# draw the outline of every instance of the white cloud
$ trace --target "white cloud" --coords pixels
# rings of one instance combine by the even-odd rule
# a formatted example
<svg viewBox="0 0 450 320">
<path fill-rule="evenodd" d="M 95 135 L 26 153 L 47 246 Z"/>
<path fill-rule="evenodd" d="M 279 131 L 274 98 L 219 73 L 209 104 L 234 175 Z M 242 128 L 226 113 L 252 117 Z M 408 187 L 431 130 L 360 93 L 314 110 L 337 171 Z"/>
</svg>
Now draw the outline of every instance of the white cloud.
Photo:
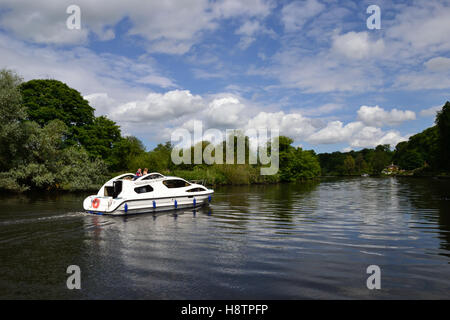
<svg viewBox="0 0 450 320">
<path fill-rule="evenodd" d="M 378 68 L 363 63 L 350 65 L 345 62 L 338 59 L 335 54 L 325 51 L 320 52 L 316 55 L 312 56 L 306 56 L 302 49 L 294 48 L 289 48 L 281 51 L 274 55 L 272 65 L 266 69 L 254 70 L 250 73 L 268 76 L 272 76 L 278 79 L 283 87 L 293 88 L 297 88 L 306 93 L 337 92 L 363 92 L 374 88 L 383 84 L 382 74 Z"/>
<path fill-rule="evenodd" d="M 157 75 L 152 74 L 136 80 L 136 82 L 146 84 L 156 85 L 162 88 L 174 87 L 178 87 L 171 80 L 165 77 Z"/>
<path fill-rule="evenodd" d="M 235 34 L 242 36 L 238 45 L 243 50 L 247 49 L 256 39 L 257 34 L 265 34 L 271 36 L 272 38 L 276 36 L 274 30 L 268 29 L 259 22 L 260 21 L 254 20 L 247 20 L 242 24 L 240 28 L 236 30 Z"/>
<path fill-rule="evenodd" d="M 368 32 L 353 32 L 353 31 L 342 35 L 338 35 L 334 37 L 332 46 L 332 50 L 337 53 L 343 55 L 348 58 L 353 59 L 361 59 L 373 56 L 377 56 L 381 54 L 384 50 L 384 43 L 383 39 L 379 39 L 375 41 L 370 41 Z"/>
<path fill-rule="evenodd" d="M 172 80 L 159 73 L 156 69 L 155 63 L 151 60 L 143 61 L 135 61 L 125 57 L 111 54 L 98 54 L 86 48 L 76 47 L 70 50 L 30 45 L 7 36 L 0 32 L 0 68 L 6 68 L 15 70 L 26 80 L 48 78 L 57 79 L 80 91 L 84 96 L 96 93 L 106 93 L 112 98 L 122 102 L 143 97 L 148 90 L 138 81 L 151 80 L 152 84 L 165 87 L 174 85 Z"/>
<path fill-rule="evenodd" d="M 395 78 L 394 87 L 395 89 L 410 90 L 433 90 L 446 89 L 450 88 L 450 77 L 434 72 L 412 72 L 408 72 L 400 74 Z"/>
<path fill-rule="evenodd" d="M 286 114 L 282 111 L 277 112 L 260 112 L 255 116 L 249 119 L 245 129 L 278 129 L 281 135 L 285 135 L 297 140 L 301 140 L 306 138 L 316 130 L 315 120 L 304 117 L 299 113 L 294 113 Z"/>
<path fill-rule="evenodd" d="M 350 146 L 353 148 L 367 148 L 374 147 L 379 145 L 389 144 L 392 148 L 399 142 L 408 140 L 408 136 L 403 136 L 397 131 L 391 130 L 387 132 L 383 132 L 380 128 L 370 127 L 365 127 L 356 133 L 350 140 Z"/>
<path fill-rule="evenodd" d="M 208 120 L 209 125 L 213 127 L 224 127 L 231 128 L 242 125 L 243 120 L 241 114 L 245 107 L 237 98 L 233 97 L 223 97 L 214 99 L 209 103 L 206 112 L 206 116 Z"/>
<path fill-rule="evenodd" d="M 87 100 L 88 100 L 89 104 L 94 108 L 95 108 L 95 113 L 97 116 L 102 115 L 108 115 L 111 111 L 117 104 L 117 102 L 106 93 L 95 93 L 82 97 Z"/>
<path fill-rule="evenodd" d="M 424 63 L 424 64 L 426 68 L 432 71 L 438 72 L 442 72 L 449 71 L 450 69 L 450 58 L 442 57 L 436 57 L 431 59 Z"/>
<path fill-rule="evenodd" d="M 421 110 L 420 113 L 421 116 L 427 117 L 431 116 L 435 117 L 437 112 L 441 110 L 442 108 L 442 106 L 438 105 L 440 106 L 435 106 L 425 109 Z"/>
<path fill-rule="evenodd" d="M 364 127 L 363 123 L 359 122 L 352 122 L 345 125 L 340 121 L 332 121 L 327 124 L 327 126 L 309 136 L 307 140 L 312 143 L 325 144 L 331 144 L 345 142 L 349 141 L 353 137 L 357 131 L 359 131 Z"/>
<path fill-rule="evenodd" d="M 387 125 L 391 126 L 400 124 L 405 121 L 411 120 L 415 120 L 416 116 L 414 112 L 409 110 L 402 111 L 394 108 L 390 111 L 386 111 L 378 106 L 373 107 L 365 106 L 361 106 L 357 112 L 359 120 L 370 126 L 377 126 L 382 127 Z"/>
<path fill-rule="evenodd" d="M 235 17 L 264 17 L 268 15 L 273 5 L 267 1 L 259 0 L 244 1 L 228 0 L 210 2 L 206 0 L 161 1 L 157 0 L 142 1 L 138 0 L 118 1 L 113 2 L 106 0 L 91 1 L 87 0 L 78 0 L 76 4 L 81 8 L 81 30 L 69 30 L 66 26 L 66 20 L 69 16 L 66 12 L 66 8 L 73 3 L 69 1 L 52 0 L 33 2 L 22 0 L 3 0 L 0 18 L 0 27 L 12 32 L 18 37 L 35 43 L 60 45 L 69 44 L 85 44 L 91 31 L 100 40 L 109 40 L 115 37 L 113 27 L 126 18 L 131 21 L 132 26 L 128 31 L 128 35 L 135 35 L 146 39 L 144 45 L 149 52 L 160 52 L 174 54 L 185 54 L 193 45 L 201 40 L 203 33 L 217 29 L 217 20 Z"/>
<path fill-rule="evenodd" d="M 448 4 L 441 1 L 425 1 L 418 2 L 413 6 L 404 6 L 395 17 L 395 21 L 386 30 L 388 38 L 401 42 L 405 48 L 410 47 L 409 51 L 414 53 L 433 52 L 441 50 L 446 50 L 450 49 L 450 8 Z"/>
<path fill-rule="evenodd" d="M 233 17 L 246 16 L 265 17 L 269 15 L 274 5 L 273 1 L 259 0 L 249 0 L 245 1 L 237 0 L 220 0 L 213 3 L 212 8 L 213 13 L 217 17 L 228 18 Z"/>
<path fill-rule="evenodd" d="M 169 121 L 200 111 L 204 105 L 202 97 L 197 95 L 193 95 L 187 90 L 173 90 L 163 94 L 155 93 L 151 93 L 143 100 L 132 101 L 121 105 L 111 112 L 110 115 L 113 120 L 142 123 L 147 123 L 155 121 Z"/>
<path fill-rule="evenodd" d="M 281 20 L 284 25 L 285 30 L 288 32 L 296 31 L 300 30 L 307 21 L 311 18 L 317 15 L 325 9 L 325 6 L 316 0 L 307 0 L 303 1 L 295 1 L 288 4 L 283 7 L 281 13 L 282 15 Z"/>
<path fill-rule="evenodd" d="M 323 144 L 348 143 L 353 148 L 367 148 L 374 147 L 380 144 L 389 144 L 394 147 L 398 142 L 407 140 L 407 137 L 404 137 L 397 131 L 392 130 L 385 132 L 379 128 L 369 126 L 365 126 L 361 121 L 351 122 L 345 125 L 340 121 L 333 121 L 328 123 L 326 127 L 311 135 L 307 140 L 312 143 Z"/>
</svg>

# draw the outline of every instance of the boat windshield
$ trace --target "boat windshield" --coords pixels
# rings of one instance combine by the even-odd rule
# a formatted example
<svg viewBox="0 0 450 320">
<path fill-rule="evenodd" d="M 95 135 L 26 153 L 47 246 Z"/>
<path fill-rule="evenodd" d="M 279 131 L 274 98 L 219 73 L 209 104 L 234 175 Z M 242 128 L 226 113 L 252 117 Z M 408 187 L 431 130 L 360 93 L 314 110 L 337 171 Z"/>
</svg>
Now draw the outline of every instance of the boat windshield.
<svg viewBox="0 0 450 320">
<path fill-rule="evenodd" d="M 164 176 L 158 173 L 152 173 L 154 174 L 149 174 L 145 176 L 142 178 L 140 179 L 143 180 L 150 180 L 154 179 L 163 178 Z"/>
<path fill-rule="evenodd" d="M 131 175 L 127 175 L 120 178 L 117 180 L 132 180 L 134 176 L 133 174 L 129 174 Z"/>
</svg>

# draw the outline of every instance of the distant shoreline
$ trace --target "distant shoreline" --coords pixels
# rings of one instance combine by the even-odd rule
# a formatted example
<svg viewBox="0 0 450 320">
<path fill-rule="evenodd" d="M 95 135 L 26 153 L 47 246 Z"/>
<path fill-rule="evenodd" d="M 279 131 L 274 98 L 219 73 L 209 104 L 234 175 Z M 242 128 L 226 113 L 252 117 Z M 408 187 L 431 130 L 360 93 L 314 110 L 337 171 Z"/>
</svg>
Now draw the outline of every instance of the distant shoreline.
<svg viewBox="0 0 450 320">
<path fill-rule="evenodd" d="M 401 178 L 432 179 L 444 179 L 442 180 L 450 179 L 450 175 L 440 175 L 442 174 L 434 175 L 421 176 L 415 175 L 371 175 L 367 177 L 363 177 L 360 175 L 329 175 L 321 176 L 314 178 L 295 181 L 289 182 L 282 181 L 272 182 L 260 182 L 245 184 L 227 183 L 213 184 L 205 183 L 205 185 L 214 187 L 237 186 L 260 186 L 264 185 L 287 184 L 291 184 L 306 182 L 320 182 L 320 180 L 330 178 L 391 178 L 389 177 Z M 22 192 L 0 189 L 0 195 L 35 195 L 39 194 L 43 195 L 60 194 L 84 194 L 90 192 L 97 192 L 102 187 L 99 184 L 98 188 L 89 188 L 82 190 L 65 190 L 61 189 L 49 190 L 27 190 Z M 185 180 L 190 181 L 189 178 Z"/>
</svg>

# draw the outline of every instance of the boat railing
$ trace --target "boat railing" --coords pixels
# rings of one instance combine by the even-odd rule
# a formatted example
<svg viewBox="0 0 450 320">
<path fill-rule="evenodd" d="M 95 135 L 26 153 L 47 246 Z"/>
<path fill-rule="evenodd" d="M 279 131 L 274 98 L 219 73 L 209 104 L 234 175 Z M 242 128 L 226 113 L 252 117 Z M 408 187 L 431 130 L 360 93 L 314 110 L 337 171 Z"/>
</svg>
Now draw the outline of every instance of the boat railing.
<svg viewBox="0 0 450 320">
<path fill-rule="evenodd" d="M 191 183 L 198 184 L 205 186 L 206 186 L 206 179 L 201 179 L 203 180 L 189 180 Z"/>
</svg>

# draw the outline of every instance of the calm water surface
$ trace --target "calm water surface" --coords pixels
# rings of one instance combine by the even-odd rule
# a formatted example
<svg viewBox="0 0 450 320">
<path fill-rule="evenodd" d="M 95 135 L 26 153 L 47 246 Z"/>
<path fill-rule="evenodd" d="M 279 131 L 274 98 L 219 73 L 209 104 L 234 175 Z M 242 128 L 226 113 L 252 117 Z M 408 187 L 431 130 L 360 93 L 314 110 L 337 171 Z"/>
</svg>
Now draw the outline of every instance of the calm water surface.
<svg viewBox="0 0 450 320">
<path fill-rule="evenodd" d="M 211 205 L 194 213 L 188 210 L 155 215 L 145 214 L 123 218 L 91 215 L 81 212 L 82 201 L 87 194 L 50 196 L 0 196 L 0 298 L 41 299 L 269 299 L 383 299 L 402 298 L 411 299 L 450 299 L 450 180 L 399 178 L 353 178 L 349 179 L 330 179 L 312 183 L 217 188 Z M 66 285 L 66 267 L 73 264 L 81 267 L 81 290 L 67 290 Z M 381 268 L 381 290 L 368 290 L 366 286 L 366 267 L 373 264 Z"/>
</svg>

